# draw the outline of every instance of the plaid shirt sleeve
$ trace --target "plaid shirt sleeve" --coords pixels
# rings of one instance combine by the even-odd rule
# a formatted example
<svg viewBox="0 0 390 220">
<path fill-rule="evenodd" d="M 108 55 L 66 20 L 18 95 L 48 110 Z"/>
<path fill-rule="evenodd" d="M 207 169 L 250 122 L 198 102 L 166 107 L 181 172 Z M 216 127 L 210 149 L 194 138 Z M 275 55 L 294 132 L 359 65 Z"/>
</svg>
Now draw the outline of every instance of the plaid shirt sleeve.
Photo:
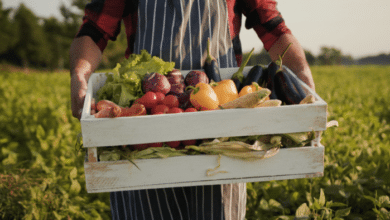
<svg viewBox="0 0 390 220">
<path fill-rule="evenodd" d="M 247 29 L 253 28 L 263 43 L 264 44 L 264 48 L 268 51 L 271 47 L 279 38 L 281 36 L 286 33 L 291 33 L 290 29 L 288 29 L 280 13 L 276 7 L 277 3 L 273 0 L 245 0 L 243 6 L 243 14 L 247 17 L 245 25 Z"/>
<path fill-rule="evenodd" d="M 85 36 L 90 36 L 98 46 L 102 52 L 107 45 L 108 40 L 115 41 L 121 29 L 121 24 L 122 19 L 126 27 L 126 33 L 128 36 L 128 41 L 134 40 L 135 36 L 136 25 L 136 16 L 137 8 L 136 1 L 116 0 L 94 0 L 85 6 L 85 13 L 83 19 L 83 23 L 79 30 L 76 37 Z M 126 55 L 130 54 L 132 48 L 130 47 L 126 50 Z"/>
</svg>

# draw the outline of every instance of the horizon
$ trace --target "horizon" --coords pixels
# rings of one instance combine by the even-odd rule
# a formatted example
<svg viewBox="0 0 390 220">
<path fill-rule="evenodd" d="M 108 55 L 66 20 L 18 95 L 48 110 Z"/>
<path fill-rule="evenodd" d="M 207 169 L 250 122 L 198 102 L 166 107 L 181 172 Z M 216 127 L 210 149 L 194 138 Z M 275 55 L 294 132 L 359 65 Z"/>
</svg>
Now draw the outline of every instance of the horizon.
<svg viewBox="0 0 390 220">
<path fill-rule="evenodd" d="M 335 48 L 341 51 L 343 55 L 350 55 L 355 59 L 382 54 L 390 54 L 390 48 L 390 28 L 390 14 L 383 5 L 387 3 L 386 0 L 378 0 L 374 1 L 364 0 L 348 0 L 344 1 L 330 0 L 324 2 L 308 0 L 279 0 L 277 6 L 282 15 L 287 25 L 305 50 L 309 51 L 316 56 L 320 53 L 321 46 L 325 46 L 331 48 Z M 70 8 L 71 0 L 57 0 L 53 1 L 33 0 L 28 1 L 24 0 L 3 0 L 3 8 L 11 8 L 15 9 L 22 3 L 32 11 L 37 16 L 43 18 L 47 18 L 52 16 L 60 20 L 62 19 L 59 9 L 60 5 L 63 4 Z M 262 43 L 253 30 L 247 30 L 244 25 L 245 19 L 244 15 L 240 36 L 243 53 L 249 52 L 255 43 L 255 53 L 260 52 L 263 47 Z M 296 13 L 296 8 L 303 9 Z M 331 11 L 333 16 L 329 15 Z"/>
</svg>

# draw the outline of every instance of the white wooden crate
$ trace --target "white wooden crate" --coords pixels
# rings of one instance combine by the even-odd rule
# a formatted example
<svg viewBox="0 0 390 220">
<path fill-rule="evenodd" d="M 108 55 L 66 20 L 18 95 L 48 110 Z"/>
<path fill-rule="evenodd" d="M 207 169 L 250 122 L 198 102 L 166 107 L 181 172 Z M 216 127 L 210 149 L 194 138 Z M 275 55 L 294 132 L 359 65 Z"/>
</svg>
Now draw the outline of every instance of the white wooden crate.
<svg viewBox="0 0 390 220">
<path fill-rule="evenodd" d="M 185 186 L 264 181 L 322 176 L 324 167 L 324 147 L 319 143 L 320 132 L 326 129 L 327 116 L 326 114 L 327 106 L 326 102 L 301 81 L 298 79 L 307 93 L 312 93 L 316 98 L 316 102 L 312 104 L 295 105 L 250 109 L 233 109 L 173 114 L 115 118 L 95 118 L 90 113 L 91 99 L 96 96 L 97 90 L 104 85 L 106 78 L 105 73 L 94 73 L 89 80 L 81 121 L 83 140 L 83 145 L 89 149 L 85 165 L 86 186 L 88 193 L 140 189 Z M 220 173 L 214 176 L 206 176 L 206 170 L 217 166 L 217 156 L 208 155 L 186 156 L 175 157 L 164 159 L 148 159 L 135 161 L 140 170 L 128 161 L 104 162 L 98 162 L 96 147 L 146 143 L 163 142 L 167 141 L 225 137 L 303 132 L 316 130 L 317 140 L 313 141 L 311 147 L 291 148 L 280 149 L 275 156 L 254 162 L 247 162 L 222 156 L 220 169 L 228 173 Z M 239 68 L 220 69 L 222 78 L 230 78 Z M 245 67 L 244 76 L 248 73 L 251 67 Z M 189 73 L 182 71 L 183 75 Z M 285 70 L 291 74 L 290 70 Z"/>
</svg>

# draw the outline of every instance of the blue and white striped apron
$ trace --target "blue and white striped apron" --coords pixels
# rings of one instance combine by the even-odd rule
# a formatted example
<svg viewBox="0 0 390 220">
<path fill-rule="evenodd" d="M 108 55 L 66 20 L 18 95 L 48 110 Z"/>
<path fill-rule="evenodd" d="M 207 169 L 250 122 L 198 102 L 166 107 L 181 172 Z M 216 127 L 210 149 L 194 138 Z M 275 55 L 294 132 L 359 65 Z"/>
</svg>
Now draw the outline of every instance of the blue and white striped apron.
<svg viewBox="0 0 390 220">
<path fill-rule="evenodd" d="M 207 39 L 210 38 L 212 55 L 216 57 L 221 68 L 233 67 L 237 66 L 229 31 L 227 6 L 225 0 L 140 0 L 138 6 L 138 26 L 134 49 L 134 53 L 139 54 L 142 49 L 146 49 L 152 56 L 157 56 L 166 61 L 175 61 L 175 68 L 185 70 L 202 69 L 207 53 Z M 110 193 L 111 210 L 113 219 L 155 220 L 159 219 L 178 220 L 196 220 L 201 219 L 210 220 L 214 219 L 223 220 L 241 220 L 245 218 L 246 200 L 246 183 L 214 185 L 141 190 L 114 192 Z"/>
</svg>

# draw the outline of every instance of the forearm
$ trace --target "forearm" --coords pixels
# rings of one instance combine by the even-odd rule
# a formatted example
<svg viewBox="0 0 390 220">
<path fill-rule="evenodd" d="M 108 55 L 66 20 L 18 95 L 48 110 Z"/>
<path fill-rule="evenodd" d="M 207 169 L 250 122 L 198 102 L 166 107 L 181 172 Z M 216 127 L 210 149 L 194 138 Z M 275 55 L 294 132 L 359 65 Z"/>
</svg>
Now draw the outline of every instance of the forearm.
<svg viewBox="0 0 390 220">
<path fill-rule="evenodd" d="M 82 108 L 83 103 L 87 88 L 88 79 L 93 72 L 98 66 L 101 59 L 101 52 L 99 48 L 91 38 L 87 36 L 82 36 L 84 37 L 75 38 L 71 45 L 70 52 L 70 63 L 71 85 L 71 96 L 72 112 L 74 117 L 80 119 L 81 115 L 80 111 Z"/>
<path fill-rule="evenodd" d="M 311 71 L 306 59 L 304 51 L 298 41 L 293 35 L 289 34 L 284 34 L 276 41 L 269 51 L 270 56 L 273 61 L 279 59 L 279 54 L 281 56 L 291 42 L 292 44 L 287 51 L 282 60 L 283 65 L 287 66 L 289 68 L 304 82 L 311 88 L 315 91 L 315 85 L 313 80 Z"/>
<path fill-rule="evenodd" d="M 101 52 L 99 48 L 91 38 L 87 36 L 83 36 L 78 38 L 75 38 L 71 45 L 70 50 L 70 68 L 71 78 L 76 77 L 87 81 L 89 77 L 92 73 L 98 66 L 101 59 Z"/>
</svg>

